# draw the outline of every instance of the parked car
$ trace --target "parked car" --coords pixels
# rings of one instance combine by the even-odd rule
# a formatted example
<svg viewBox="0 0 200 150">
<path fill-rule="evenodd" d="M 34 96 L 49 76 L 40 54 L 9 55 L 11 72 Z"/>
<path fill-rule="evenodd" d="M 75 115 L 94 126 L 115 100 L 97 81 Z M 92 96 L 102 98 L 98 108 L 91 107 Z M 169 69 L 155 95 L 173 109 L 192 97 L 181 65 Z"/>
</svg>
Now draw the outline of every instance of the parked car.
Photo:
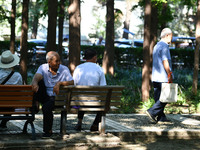
<svg viewBox="0 0 200 150">
<path fill-rule="evenodd" d="M 141 47 L 142 49 L 143 45 L 143 39 L 134 39 L 133 43 L 133 47 L 136 48 L 140 47 L 139 48 Z"/>
<path fill-rule="evenodd" d="M 195 49 L 196 38 L 194 37 L 173 37 L 171 42 L 170 49 L 180 48 Z"/>
<path fill-rule="evenodd" d="M 117 47 L 122 48 L 128 48 L 132 47 L 133 41 L 128 39 L 118 39 L 114 41 L 114 45 Z"/>
</svg>

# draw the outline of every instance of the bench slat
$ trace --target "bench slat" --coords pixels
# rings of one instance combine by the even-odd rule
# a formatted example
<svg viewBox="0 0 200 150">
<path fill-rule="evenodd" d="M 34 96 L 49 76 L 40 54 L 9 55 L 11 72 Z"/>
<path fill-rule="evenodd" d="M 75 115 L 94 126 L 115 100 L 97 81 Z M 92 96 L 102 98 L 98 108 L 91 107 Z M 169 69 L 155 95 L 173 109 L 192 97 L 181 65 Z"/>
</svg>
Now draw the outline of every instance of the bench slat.
<svg viewBox="0 0 200 150">
<path fill-rule="evenodd" d="M 30 96 L 1 96 L 0 99 L 0 101 L 5 101 L 3 100 L 10 101 L 23 101 L 21 100 L 28 101 L 32 101 L 33 98 Z"/>
<path fill-rule="evenodd" d="M 87 101 L 89 102 L 85 101 L 86 102 L 81 101 L 77 102 L 79 101 L 71 101 L 71 104 L 69 105 L 74 106 L 104 106 L 105 104 L 105 102 L 95 102 Z"/>
<path fill-rule="evenodd" d="M 11 91 L 12 90 L 16 91 L 27 90 L 32 91 L 32 86 L 30 85 L 0 85 L 0 91 Z"/>
<path fill-rule="evenodd" d="M 91 97 L 81 96 L 75 97 L 75 96 L 70 99 L 72 100 L 91 100 L 95 101 L 100 100 L 106 100 L 106 97 Z"/>
<path fill-rule="evenodd" d="M 80 108 L 77 110 L 82 111 L 105 111 L 105 108 Z"/>
<path fill-rule="evenodd" d="M 20 96 L 20 95 L 24 96 L 27 95 L 31 95 L 29 96 L 33 95 L 33 92 L 28 92 L 30 91 L 24 92 L 25 91 L 21 92 L 22 91 L 18 92 L 20 91 L 17 92 L 13 91 L 15 92 L 10 91 L 6 92 L 2 91 L 4 92 L 0 92 L 0 96 L 9 95 Z"/>
</svg>

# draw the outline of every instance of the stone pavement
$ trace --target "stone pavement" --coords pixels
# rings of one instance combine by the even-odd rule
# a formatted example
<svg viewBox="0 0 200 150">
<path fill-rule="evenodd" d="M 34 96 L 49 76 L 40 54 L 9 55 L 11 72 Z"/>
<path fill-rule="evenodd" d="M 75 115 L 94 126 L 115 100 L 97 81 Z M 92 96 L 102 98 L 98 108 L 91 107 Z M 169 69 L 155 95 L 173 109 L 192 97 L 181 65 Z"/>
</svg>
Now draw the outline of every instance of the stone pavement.
<svg viewBox="0 0 200 150">
<path fill-rule="evenodd" d="M 8 122 L 8 129 L 5 131 L 0 131 L 0 149 L 80 149 L 123 149 L 148 149 L 144 143 L 149 141 L 153 141 L 162 138 L 169 140 L 182 140 L 185 144 L 189 140 L 195 140 L 200 139 L 200 114 L 184 115 L 178 115 L 168 114 L 167 116 L 172 122 L 168 124 L 155 124 L 151 123 L 151 122 L 146 114 L 107 114 L 106 121 L 106 135 L 101 135 L 97 132 L 90 132 L 89 130 L 92 123 L 94 119 L 95 115 L 91 114 L 86 114 L 83 120 L 83 130 L 80 132 L 75 131 L 74 127 L 77 121 L 77 115 L 73 114 L 68 114 L 67 119 L 67 134 L 62 136 L 59 134 L 60 122 L 60 115 L 55 113 L 54 118 L 53 131 L 54 133 L 51 139 L 42 139 L 42 115 L 37 113 L 34 123 L 36 130 L 36 140 L 31 140 L 31 130 L 29 125 L 28 134 L 23 134 L 22 132 L 24 121 L 20 121 L 14 120 Z M 200 149 L 200 145 L 196 145 L 195 149 L 196 148 Z M 182 144 L 178 145 L 181 146 Z"/>
</svg>

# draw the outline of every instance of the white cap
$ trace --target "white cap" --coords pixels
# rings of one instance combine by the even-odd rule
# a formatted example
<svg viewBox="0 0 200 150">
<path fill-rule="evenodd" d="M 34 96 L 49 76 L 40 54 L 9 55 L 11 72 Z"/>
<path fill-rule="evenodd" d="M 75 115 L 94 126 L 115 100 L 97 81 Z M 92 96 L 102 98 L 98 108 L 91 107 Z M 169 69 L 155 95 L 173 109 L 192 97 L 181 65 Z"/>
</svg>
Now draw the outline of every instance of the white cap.
<svg viewBox="0 0 200 150">
<path fill-rule="evenodd" d="M 160 38 L 161 37 L 162 38 L 167 35 L 172 34 L 172 30 L 169 28 L 164 28 L 161 32 Z"/>
</svg>

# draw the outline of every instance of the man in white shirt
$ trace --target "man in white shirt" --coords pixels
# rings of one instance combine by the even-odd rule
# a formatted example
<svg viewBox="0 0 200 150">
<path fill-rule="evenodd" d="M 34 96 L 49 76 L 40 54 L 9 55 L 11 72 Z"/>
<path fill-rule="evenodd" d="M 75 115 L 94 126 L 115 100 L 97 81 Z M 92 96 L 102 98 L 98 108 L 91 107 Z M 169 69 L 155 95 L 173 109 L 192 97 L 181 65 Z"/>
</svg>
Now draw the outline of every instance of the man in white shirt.
<svg viewBox="0 0 200 150">
<path fill-rule="evenodd" d="M 12 54 L 10 50 L 6 50 L 8 51 L 4 51 L 0 57 L 0 84 L 3 85 L 22 85 L 22 77 L 20 73 L 12 71 L 14 70 L 14 66 L 18 65 L 20 59 L 17 55 L 13 54 Z M 5 119 L 1 121 L 0 128 L 2 130 L 7 129 L 7 125 L 6 125 L 9 120 Z M 6 109 L 1 108 L 1 111 L 6 110 L 13 110 L 14 112 L 14 108 L 4 108 Z M 10 116 L 12 115 L 8 115 L 6 116 Z"/>
<path fill-rule="evenodd" d="M 96 64 L 97 60 L 97 54 L 95 50 L 89 49 L 85 51 L 85 56 L 86 62 L 77 66 L 75 69 L 73 76 L 75 86 L 76 85 L 95 86 L 99 86 L 99 85 L 103 86 L 106 85 L 106 81 L 103 69 L 98 65 Z M 101 123 L 101 116 L 102 116 L 101 112 L 98 112 L 92 126 L 91 126 L 90 130 L 93 131 L 98 131 L 98 125 L 100 121 Z M 82 122 L 83 116 L 84 118 L 84 113 L 83 111 L 79 111 L 78 114 L 78 124 L 77 124 L 75 129 L 77 130 L 81 130 Z"/>
</svg>

